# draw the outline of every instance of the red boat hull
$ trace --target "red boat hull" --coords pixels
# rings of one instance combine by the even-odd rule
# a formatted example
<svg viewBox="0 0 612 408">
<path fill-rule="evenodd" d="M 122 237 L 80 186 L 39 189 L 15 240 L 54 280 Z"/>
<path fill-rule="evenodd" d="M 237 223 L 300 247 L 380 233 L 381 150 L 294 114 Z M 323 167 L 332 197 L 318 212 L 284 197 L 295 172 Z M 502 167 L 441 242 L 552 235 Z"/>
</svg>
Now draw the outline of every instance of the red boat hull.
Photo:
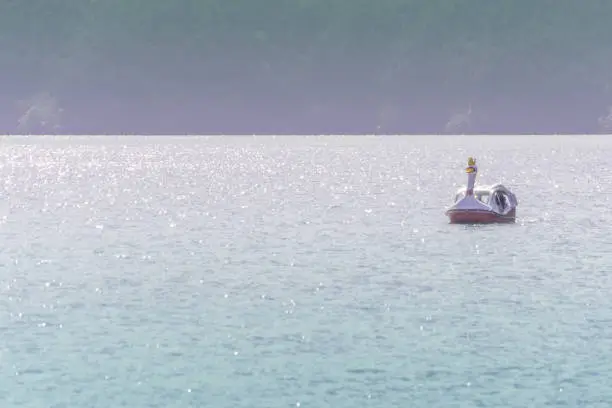
<svg viewBox="0 0 612 408">
<path fill-rule="evenodd" d="M 478 224 L 501 223 L 514 223 L 516 218 L 516 208 L 509 211 L 505 216 L 491 211 L 460 209 L 455 209 L 447 212 L 451 224 Z"/>
</svg>

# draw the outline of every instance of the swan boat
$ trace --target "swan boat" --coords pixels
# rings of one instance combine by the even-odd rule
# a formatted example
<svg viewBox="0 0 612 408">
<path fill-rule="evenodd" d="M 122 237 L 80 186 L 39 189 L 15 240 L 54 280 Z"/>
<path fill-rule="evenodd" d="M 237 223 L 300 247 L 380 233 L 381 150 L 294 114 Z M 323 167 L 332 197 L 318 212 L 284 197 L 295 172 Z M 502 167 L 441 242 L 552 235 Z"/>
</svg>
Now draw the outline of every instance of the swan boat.
<svg viewBox="0 0 612 408">
<path fill-rule="evenodd" d="M 444 213 L 449 217 L 450 223 L 456 224 L 505 223 L 514 223 L 516 219 L 516 209 L 518 202 L 515 195 L 507 188 L 502 184 L 496 184 L 489 186 L 479 186 L 475 187 L 476 176 L 478 171 L 475 158 L 470 157 L 468 160 L 468 166 L 465 170 L 468 176 L 468 180 L 467 185 L 457 190 L 454 199 L 454 204 Z"/>
</svg>

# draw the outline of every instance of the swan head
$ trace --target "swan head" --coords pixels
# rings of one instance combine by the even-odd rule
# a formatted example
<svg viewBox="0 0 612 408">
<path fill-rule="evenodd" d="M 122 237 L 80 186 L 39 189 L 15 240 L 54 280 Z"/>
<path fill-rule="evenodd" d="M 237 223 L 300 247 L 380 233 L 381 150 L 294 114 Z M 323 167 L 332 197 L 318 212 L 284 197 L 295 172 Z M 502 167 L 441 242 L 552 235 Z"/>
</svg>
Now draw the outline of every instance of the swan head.
<svg viewBox="0 0 612 408">
<path fill-rule="evenodd" d="M 469 174 L 478 172 L 477 171 L 476 161 L 473 157 L 469 157 L 468 160 L 468 167 L 466 167 L 465 172 Z"/>
</svg>

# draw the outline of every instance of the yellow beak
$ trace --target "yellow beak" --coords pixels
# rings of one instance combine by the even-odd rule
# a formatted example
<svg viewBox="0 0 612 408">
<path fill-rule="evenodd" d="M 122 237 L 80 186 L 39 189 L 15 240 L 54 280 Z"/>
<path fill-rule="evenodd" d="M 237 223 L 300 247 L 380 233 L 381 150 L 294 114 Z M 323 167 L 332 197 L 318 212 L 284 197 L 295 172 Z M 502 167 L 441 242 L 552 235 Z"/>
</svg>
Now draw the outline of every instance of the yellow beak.
<svg viewBox="0 0 612 408">
<path fill-rule="evenodd" d="M 472 173 L 476 170 L 472 167 L 468 167 L 465 169 L 466 173 Z"/>
</svg>

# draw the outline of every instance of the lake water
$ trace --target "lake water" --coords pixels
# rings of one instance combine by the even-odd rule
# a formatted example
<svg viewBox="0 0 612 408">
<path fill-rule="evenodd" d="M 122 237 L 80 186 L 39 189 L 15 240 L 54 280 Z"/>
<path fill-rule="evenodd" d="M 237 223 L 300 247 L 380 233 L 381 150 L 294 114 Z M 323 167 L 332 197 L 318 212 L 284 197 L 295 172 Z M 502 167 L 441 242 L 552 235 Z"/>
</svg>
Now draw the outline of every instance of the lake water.
<svg viewBox="0 0 612 408">
<path fill-rule="evenodd" d="M 577 136 L 500 137 L 4 137 L 0 143 L 0 234 L 0 405 L 4 407 L 262 407 L 505 407 L 608 407 L 612 398 L 612 240 L 611 236 L 612 138 Z M 519 199 L 518 222 L 512 225 L 451 226 L 443 213 L 459 185 L 464 184 L 467 156 L 477 157 L 480 183 L 504 182 Z"/>
</svg>

